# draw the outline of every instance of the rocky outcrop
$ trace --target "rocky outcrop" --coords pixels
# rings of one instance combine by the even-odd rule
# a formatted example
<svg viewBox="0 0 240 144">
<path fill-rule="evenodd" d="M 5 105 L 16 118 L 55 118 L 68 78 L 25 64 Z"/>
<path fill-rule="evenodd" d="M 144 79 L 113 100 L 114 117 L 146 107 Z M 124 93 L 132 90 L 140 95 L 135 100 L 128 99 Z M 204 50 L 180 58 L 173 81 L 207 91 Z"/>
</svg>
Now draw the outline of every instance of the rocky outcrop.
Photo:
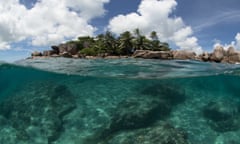
<svg viewBox="0 0 240 144">
<path fill-rule="evenodd" d="M 42 53 L 37 51 L 34 51 L 31 55 L 32 57 L 41 56 L 42 56 Z"/>
<path fill-rule="evenodd" d="M 212 129 L 218 132 L 222 132 L 235 131 L 239 129 L 240 127 L 240 115 L 239 117 L 240 111 L 240 105 L 236 102 L 231 101 L 227 100 L 221 100 L 223 101 L 212 102 L 208 103 L 203 109 L 203 114 L 206 119 L 207 119 L 208 123 Z"/>
<path fill-rule="evenodd" d="M 173 57 L 172 52 L 170 51 L 157 51 L 141 50 L 136 50 L 133 55 L 133 57 L 138 58 L 153 59 L 166 59 L 166 60 L 174 58 Z"/>
<path fill-rule="evenodd" d="M 70 54 L 68 55 L 76 55 L 78 52 L 79 51 L 76 44 L 72 43 L 67 43 L 65 44 L 61 44 L 58 46 L 59 54 L 66 53 L 66 52 Z"/>
<path fill-rule="evenodd" d="M 43 56 L 47 56 L 47 57 L 51 56 L 55 54 L 59 54 L 55 51 L 53 50 L 45 50 L 47 51 L 43 51 Z"/>
<path fill-rule="evenodd" d="M 229 63 L 234 63 L 238 62 L 239 64 L 240 60 L 240 52 L 235 50 L 233 47 L 230 47 L 227 51 L 227 56 L 228 54 L 227 58 L 229 59 L 227 59 Z"/>
<path fill-rule="evenodd" d="M 73 56 L 68 52 L 62 52 L 64 53 L 60 53 L 59 56 L 67 58 L 72 58 Z"/>
<path fill-rule="evenodd" d="M 201 58 L 199 59 L 206 62 L 207 61 L 209 61 L 210 57 L 209 53 L 205 52 L 203 54 L 199 56 Z"/>
<path fill-rule="evenodd" d="M 226 57 L 226 54 L 223 47 L 219 46 L 217 46 L 214 50 L 210 57 L 210 60 L 216 62 L 221 62 L 224 58 L 225 55 Z"/>
<path fill-rule="evenodd" d="M 52 50 L 47 50 L 43 51 L 43 53 L 38 52 L 34 52 L 30 55 L 33 57 L 38 57 L 42 56 L 47 57 L 59 57 L 57 56 L 69 58 L 76 57 L 76 54 L 77 56 L 79 51 L 76 44 L 71 43 L 67 43 L 65 44 L 61 44 L 57 46 L 51 46 Z"/>
<path fill-rule="evenodd" d="M 224 48 L 220 46 L 217 46 L 212 53 L 209 53 L 205 52 L 202 54 L 198 56 L 198 59 L 205 62 L 209 62 L 226 63 L 232 63 L 230 64 L 240 63 L 240 52 L 236 50 L 232 47 L 230 47 L 226 50 L 224 50 Z"/>
<path fill-rule="evenodd" d="M 228 63 L 233 63 L 231 64 L 240 63 L 240 51 L 236 51 L 233 47 L 229 47 L 227 51 L 221 46 L 217 46 L 212 53 L 205 52 L 199 55 L 196 55 L 196 53 L 192 51 L 185 50 L 163 51 L 140 50 L 136 50 L 131 56 L 122 56 L 110 55 L 107 53 L 99 54 L 96 56 L 91 56 L 80 54 L 79 51 L 77 44 L 73 43 L 64 43 L 66 44 L 61 44 L 57 46 L 51 46 L 52 50 L 47 50 L 42 52 L 44 53 L 38 52 L 33 52 L 31 56 L 32 56 L 32 58 L 44 56 L 45 57 L 55 57 L 76 58 L 84 58 L 91 59 L 102 58 L 111 59 L 126 58 L 131 57 L 136 58 L 153 59 L 170 60 L 174 59 L 179 60 L 188 60 L 188 59 L 207 62 Z"/>
</svg>

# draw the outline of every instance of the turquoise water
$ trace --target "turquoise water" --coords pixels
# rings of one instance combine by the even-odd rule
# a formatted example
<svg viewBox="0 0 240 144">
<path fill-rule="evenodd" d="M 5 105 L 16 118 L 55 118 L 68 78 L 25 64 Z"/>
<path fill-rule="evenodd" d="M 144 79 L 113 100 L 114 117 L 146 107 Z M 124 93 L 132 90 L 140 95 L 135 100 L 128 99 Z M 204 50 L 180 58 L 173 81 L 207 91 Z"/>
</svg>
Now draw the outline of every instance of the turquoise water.
<svg viewBox="0 0 240 144">
<path fill-rule="evenodd" d="M 173 61 L 130 59 L 102 60 L 104 59 L 92 60 L 81 60 L 57 58 L 58 59 L 40 59 L 19 61 L 14 64 L 0 63 L 0 143 L 3 144 L 240 144 L 240 85 L 239 66 L 237 65 L 210 63 L 205 63 L 193 61 Z"/>
</svg>

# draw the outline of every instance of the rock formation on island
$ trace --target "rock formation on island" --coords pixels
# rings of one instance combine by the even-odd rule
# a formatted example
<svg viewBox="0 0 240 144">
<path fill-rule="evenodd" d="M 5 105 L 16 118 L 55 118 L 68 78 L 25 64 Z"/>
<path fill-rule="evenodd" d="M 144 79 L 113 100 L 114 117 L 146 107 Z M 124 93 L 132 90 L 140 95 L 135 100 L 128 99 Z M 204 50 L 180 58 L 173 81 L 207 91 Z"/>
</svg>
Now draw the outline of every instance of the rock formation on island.
<svg viewBox="0 0 240 144">
<path fill-rule="evenodd" d="M 52 50 L 47 50 L 42 52 L 38 52 L 36 51 L 31 54 L 31 58 L 40 57 L 56 57 L 77 58 L 114 58 L 131 57 L 136 58 L 153 59 L 174 60 L 172 59 L 183 60 L 197 60 L 207 62 L 228 63 L 239 63 L 240 61 L 240 51 L 235 50 L 234 47 L 229 47 L 226 51 L 222 46 L 218 46 L 212 51 L 214 52 L 207 53 L 209 52 L 204 52 L 198 56 L 195 52 L 186 50 L 174 50 L 164 51 L 142 50 L 136 50 L 130 55 L 111 55 L 107 53 L 102 53 L 95 56 L 85 55 L 87 54 L 82 54 L 78 49 L 77 45 L 73 43 L 64 43 L 66 44 L 61 44 L 57 46 L 51 46 Z"/>
</svg>

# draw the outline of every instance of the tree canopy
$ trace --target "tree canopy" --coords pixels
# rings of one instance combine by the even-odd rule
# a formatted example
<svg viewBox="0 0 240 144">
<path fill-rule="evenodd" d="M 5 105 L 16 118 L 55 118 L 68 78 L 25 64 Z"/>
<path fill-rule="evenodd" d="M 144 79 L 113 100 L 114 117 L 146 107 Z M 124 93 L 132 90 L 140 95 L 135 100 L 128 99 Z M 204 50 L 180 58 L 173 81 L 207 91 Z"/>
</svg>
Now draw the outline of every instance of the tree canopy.
<svg viewBox="0 0 240 144">
<path fill-rule="evenodd" d="M 168 43 L 164 42 L 161 42 L 158 38 L 157 33 L 154 31 L 151 32 L 148 39 L 146 36 L 142 35 L 139 29 L 135 29 L 133 33 L 129 31 L 126 31 L 122 33 L 118 36 L 115 35 L 109 31 L 103 34 L 100 34 L 95 37 L 85 36 L 80 37 L 76 40 L 67 42 L 68 43 L 75 43 L 77 46 L 81 54 L 95 56 L 100 54 L 119 55 L 131 55 L 136 50 L 142 50 L 163 51 L 169 51 L 170 49 Z"/>
</svg>

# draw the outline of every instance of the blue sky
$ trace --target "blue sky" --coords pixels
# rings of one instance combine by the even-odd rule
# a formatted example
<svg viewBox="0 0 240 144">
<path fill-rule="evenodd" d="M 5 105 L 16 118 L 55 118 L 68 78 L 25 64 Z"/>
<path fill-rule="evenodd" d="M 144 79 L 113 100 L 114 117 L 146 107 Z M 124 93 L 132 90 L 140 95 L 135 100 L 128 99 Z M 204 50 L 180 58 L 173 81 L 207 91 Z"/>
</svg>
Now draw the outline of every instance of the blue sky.
<svg viewBox="0 0 240 144">
<path fill-rule="evenodd" d="M 184 49 L 196 51 L 198 53 L 205 51 L 211 51 L 214 45 L 223 45 L 225 48 L 232 44 L 235 48 L 240 49 L 240 0 L 22 0 L 18 1 L 14 0 L 0 1 L 0 60 L 9 61 L 13 61 L 28 57 L 32 51 L 40 51 L 51 48 L 49 46 L 58 44 L 66 40 L 75 38 L 84 35 L 94 35 L 109 30 L 117 34 L 127 30 L 132 30 L 139 27 L 143 34 L 148 35 L 151 30 L 157 31 L 161 41 L 167 41 L 173 49 Z"/>
</svg>

